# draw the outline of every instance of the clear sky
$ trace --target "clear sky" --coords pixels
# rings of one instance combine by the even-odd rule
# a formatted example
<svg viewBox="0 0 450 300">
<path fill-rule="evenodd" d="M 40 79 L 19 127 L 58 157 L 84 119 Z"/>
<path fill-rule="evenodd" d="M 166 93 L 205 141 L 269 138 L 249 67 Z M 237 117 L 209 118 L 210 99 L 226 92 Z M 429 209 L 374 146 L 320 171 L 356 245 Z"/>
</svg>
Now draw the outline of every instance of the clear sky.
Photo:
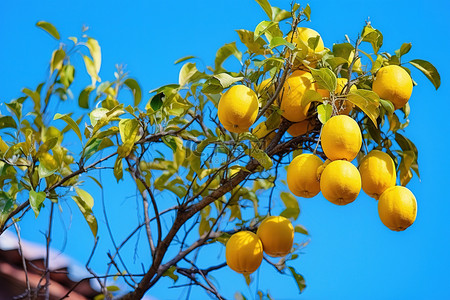
<svg viewBox="0 0 450 300">
<path fill-rule="evenodd" d="M 404 232 L 393 232 L 382 225 L 377 213 L 377 203 L 362 192 L 355 202 L 343 207 L 333 205 L 320 196 L 310 199 L 298 198 L 302 211 L 299 221 L 310 231 L 311 241 L 295 264 L 297 270 L 304 275 L 308 287 L 300 296 L 292 278 L 278 275 L 264 262 L 259 272 L 258 280 L 247 289 L 243 279 L 227 268 L 213 273 L 226 296 L 231 298 L 237 287 L 247 294 L 254 294 L 256 285 L 263 290 L 270 290 L 274 299 L 450 299 L 448 284 L 450 280 L 450 225 L 448 221 L 450 210 L 448 187 L 450 183 L 448 172 L 450 165 L 445 153 L 449 147 L 448 104 L 450 91 L 448 83 L 450 72 L 448 56 L 450 30 L 447 19 L 450 6 L 446 0 L 414 1 L 354 1 L 348 2 L 323 0 L 310 2 L 313 22 L 304 25 L 313 28 L 320 33 L 327 47 L 344 40 L 344 34 L 355 37 L 369 17 L 374 27 L 384 34 L 384 50 L 392 52 L 406 42 L 411 42 L 413 47 L 405 59 L 421 58 L 432 62 L 441 73 L 441 87 L 438 92 L 421 73 L 413 70 L 412 76 L 419 85 L 414 88 L 411 100 L 410 125 L 404 134 L 414 141 L 419 151 L 420 181 L 415 176 L 408 186 L 416 196 L 418 203 L 417 222 Z M 102 67 L 100 75 L 103 79 L 112 79 L 115 64 L 126 64 L 131 76 L 138 79 L 144 94 L 144 103 L 149 97 L 147 92 L 162 85 L 177 82 L 180 65 L 173 65 L 174 60 L 187 55 L 195 55 L 208 65 L 213 64 L 216 51 L 223 44 L 239 40 L 235 29 L 254 30 L 255 26 L 267 17 L 254 0 L 209 1 L 81 1 L 0 1 L 0 103 L 18 97 L 22 87 L 34 87 L 46 78 L 48 71 L 46 67 L 52 51 L 58 44 L 45 33 L 34 26 L 37 21 L 46 20 L 54 24 L 64 37 L 79 35 L 83 24 L 90 26 L 89 35 L 97 39 L 102 47 Z M 54 248 L 62 248 L 65 231 L 68 237 L 65 253 L 84 263 L 89 255 L 93 240 L 88 228 L 77 211 L 73 211 L 73 220 L 69 228 L 69 212 L 65 211 L 65 226 L 58 220 Z M 108 183 L 104 194 L 114 229 L 119 230 L 119 240 L 125 236 L 136 215 L 134 192 Z M 101 246 L 93 264 L 93 268 L 101 272 L 107 259 L 105 253 L 109 246 L 101 211 L 101 193 L 94 185 L 86 185 L 96 199 L 95 211 L 99 216 L 100 234 L 105 246 Z M 45 230 L 45 213 L 36 220 L 31 215 L 22 222 L 23 238 L 44 243 L 44 237 L 36 229 Z M 171 282 L 166 280 L 148 294 L 159 299 L 177 299 L 184 289 L 167 289 Z M 211 261 L 224 262 L 224 253 L 219 252 L 204 253 Z M 270 1 L 275 6 L 289 8 L 290 1 Z M 196 290 L 193 299 L 207 297 L 202 291 Z M 135 258 L 148 263 L 148 257 Z M 0 106 L 1 112 L 6 114 L 4 106 Z M 74 95 L 80 93 L 74 86 Z M 80 66 L 79 75 L 85 71 Z M 83 84 L 89 84 L 86 76 Z M 130 258 L 134 254 L 130 246 Z M 302 236 L 295 236 L 301 242 Z"/>
</svg>

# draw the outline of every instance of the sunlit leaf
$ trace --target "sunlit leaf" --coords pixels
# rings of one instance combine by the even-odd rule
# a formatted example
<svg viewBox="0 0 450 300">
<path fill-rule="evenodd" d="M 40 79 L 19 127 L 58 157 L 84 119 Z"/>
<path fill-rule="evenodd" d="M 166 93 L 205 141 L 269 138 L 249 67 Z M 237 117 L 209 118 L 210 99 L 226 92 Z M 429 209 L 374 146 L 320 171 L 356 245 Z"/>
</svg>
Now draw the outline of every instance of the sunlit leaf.
<svg viewBox="0 0 450 300">
<path fill-rule="evenodd" d="M 272 7 L 269 2 L 268 0 L 255 0 L 261 7 L 265 12 L 270 19 L 271 21 L 273 17 L 272 11 Z"/>
<path fill-rule="evenodd" d="M 92 38 L 88 38 L 86 45 L 88 48 L 90 53 L 93 60 L 94 65 L 96 73 L 97 74 L 99 73 L 101 65 L 101 49 L 98 43 L 98 41 Z"/>
<path fill-rule="evenodd" d="M 320 69 L 310 69 L 313 76 L 319 87 L 327 90 L 331 92 L 334 92 L 336 88 L 337 84 L 337 80 L 336 76 L 330 69 L 326 68 L 322 68 Z"/>
<path fill-rule="evenodd" d="M 215 61 L 215 68 L 216 72 L 222 72 L 223 70 L 222 65 L 225 60 L 232 55 L 234 55 L 240 62 L 242 59 L 242 53 L 237 49 L 235 41 L 231 43 L 226 44 L 217 50 Z"/>
<path fill-rule="evenodd" d="M 36 192 L 32 190 L 29 193 L 29 201 L 30 205 L 34 212 L 36 217 L 38 216 L 43 203 L 46 197 L 46 196 L 45 192 Z"/>
<path fill-rule="evenodd" d="M 142 97 L 142 94 L 140 86 L 136 80 L 132 78 L 127 78 L 124 82 L 125 85 L 130 89 L 133 94 L 134 100 L 134 106 L 138 106 L 141 101 Z"/>
<path fill-rule="evenodd" d="M 260 37 L 255 40 L 254 37 L 254 32 L 246 30 L 240 29 L 242 30 L 236 30 L 242 43 L 247 47 L 250 52 L 255 54 L 257 55 L 261 55 L 266 53 L 266 48 L 265 50 L 264 45 L 266 45 L 266 42 Z"/>
<path fill-rule="evenodd" d="M 379 96 L 375 93 L 371 91 L 358 89 L 358 90 L 351 92 L 347 95 L 347 99 L 354 104 L 360 108 L 372 121 L 377 128 L 377 119 L 379 115 L 379 107 L 380 101 Z"/>
<path fill-rule="evenodd" d="M 54 120 L 63 119 L 67 124 L 76 134 L 79 138 L 81 142 L 82 141 L 82 137 L 81 132 L 78 125 L 76 123 L 70 116 L 69 114 L 65 114 L 63 115 L 59 113 L 56 113 L 54 117 Z"/>
<path fill-rule="evenodd" d="M 320 104 L 317 108 L 318 118 L 321 123 L 324 124 L 331 118 L 333 109 L 331 104 Z"/>
<path fill-rule="evenodd" d="M 59 70 L 62 68 L 64 59 L 66 55 L 64 50 L 62 49 L 58 49 L 53 51 L 52 56 L 50 63 L 50 73 L 53 73 L 54 70 Z"/>
<path fill-rule="evenodd" d="M 84 217 L 89 226 L 94 237 L 98 236 L 97 235 L 98 227 L 97 221 L 92 211 L 92 205 L 91 207 L 90 199 L 84 199 L 82 197 L 78 196 L 72 196 L 72 198 L 77 205 Z M 92 197 L 90 195 L 85 192 L 84 196 L 88 195 L 90 196 L 86 198 Z M 88 200 L 88 202 L 84 201 Z M 77 193 L 78 195 L 78 190 Z M 93 201 L 92 204 L 93 206 Z"/>
<path fill-rule="evenodd" d="M 288 268 L 293 276 L 299 289 L 300 294 L 306 287 L 305 281 L 302 275 L 297 273 L 295 269 L 294 268 L 289 266 Z"/>
<path fill-rule="evenodd" d="M 284 204 L 286 208 L 280 215 L 289 218 L 297 219 L 300 213 L 300 208 L 297 199 L 290 193 L 284 192 L 280 192 L 280 197 Z"/>
</svg>

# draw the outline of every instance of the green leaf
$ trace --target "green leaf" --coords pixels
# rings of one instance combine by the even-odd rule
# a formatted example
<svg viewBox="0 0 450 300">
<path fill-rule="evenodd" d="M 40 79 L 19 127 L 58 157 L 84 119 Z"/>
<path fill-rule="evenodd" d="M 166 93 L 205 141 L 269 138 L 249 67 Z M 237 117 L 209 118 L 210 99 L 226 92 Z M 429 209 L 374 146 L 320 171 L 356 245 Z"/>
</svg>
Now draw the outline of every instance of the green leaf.
<svg viewBox="0 0 450 300">
<path fill-rule="evenodd" d="M 347 99 L 354 104 L 360 108 L 372 121 L 376 127 L 378 127 L 377 123 L 377 119 L 379 115 L 379 105 L 380 101 L 379 96 L 375 93 L 371 91 L 367 90 L 358 89 L 357 91 L 351 92 L 347 95 Z"/>
<path fill-rule="evenodd" d="M 177 151 L 177 144 L 173 136 L 167 135 L 162 137 L 162 141 L 170 148 L 171 148 L 174 153 Z"/>
<path fill-rule="evenodd" d="M 120 291 L 120 288 L 118 286 L 112 285 L 111 286 L 107 286 L 106 288 L 109 292 L 113 292 Z"/>
<path fill-rule="evenodd" d="M 294 229 L 295 232 L 300 233 L 305 235 L 309 235 L 309 234 L 306 228 L 303 226 L 299 224 L 295 226 Z"/>
<path fill-rule="evenodd" d="M 314 102 L 323 102 L 322 96 L 317 92 L 314 90 L 310 90 L 308 89 L 303 95 L 301 101 L 301 105 L 302 107 L 306 107 L 309 103 Z"/>
<path fill-rule="evenodd" d="M 265 12 L 266 13 L 270 20 L 272 20 L 273 16 L 272 10 L 272 6 L 270 4 L 267 0 L 255 0 L 261 7 Z"/>
<path fill-rule="evenodd" d="M 263 21 L 259 23 L 255 29 L 254 36 L 254 40 L 257 40 L 260 36 L 264 34 L 269 41 L 273 38 L 276 37 L 280 37 L 284 36 L 280 29 L 279 26 L 278 22 L 267 21 Z"/>
<path fill-rule="evenodd" d="M 44 200 L 45 200 L 46 196 L 45 192 L 36 192 L 32 190 L 29 193 L 29 202 L 31 207 L 35 213 L 36 218 L 38 216 Z"/>
<path fill-rule="evenodd" d="M 400 183 L 402 186 L 406 186 L 412 178 L 413 175 L 411 169 L 415 161 L 416 162 L 416 154 L 412 151 L 402 151 L 404 152 L 400 152 L 402 158 L 400 164 L 399 163 L 400 179 Z"/>
<path fill-rule="evenodd" d="M 179 276 L 173 273 L 176 271 L 176 267 L 175 266 L 171 266 L 170 268 L 165 271 L 162 275 L 162 276 L 167 277 L 171 277 L 169 278 L 173 279 L 174 283 L 178 280 Z"/>
<path fill-rule="evenodd" d="M 66 55 L 64 50 L 62 49 L 58 49 L 53 51 L 52 56 L 50 63 L 50 73 L 53 73 L 54 70 L 59 70 L 62 68 L 64 59 Z"/>
<path fill-rule="evenodd" d="M 394 106 L 391 101 L 386 100 L 382 99 L 380 99 L 380 102 L 382 106 L 388 113 L 389 114 L 390 114 L 394 113 L 395 109 Z"/>
<path fill-rule="evenodd" d="M 306 17 L 308 22 L 309 20 L 310 22 L 311 16 L 311 9 L 309 5 L 310 4 L 307 4 L 303 11 L 303 13 Z M 294 9 L 295 12 L 296 9 Z M 295 8 L 295 6 L 293 7 Z"/>
<path fill-rule="evenodd" d="M 295 49 L 295 45 L 285 40 L 285 38 L 281 37 L 273 37 L 270 42 L 269 46 L 270 48 L 274 48 L 282 45 L 288 47 L 289 49 L 294 50 Z"/>
<path fill-rule="evenodd" d="M 302 293 L 302 292 L 306 287 L 305 281 L 302 275 L 297 273 L 295 269 L 292 267 L 288 266 L 288 268 L 291 272 L 292 275 L 296 282 L 299 289 L 299 292 Z"/>
<path fill-rule="evenodd" d="M 300 213 L 300 208 L 297 199 L 290 193 L 284 192 L 280 192 L 280 197 L 284 204 L 286 208 L 280 215 L 285 217 L 288 218 L 292 218 L 297 219 Z"/>
<path fill-rule="evenodd" d="M 149 102 L 150 102 L 150 107 L 154 110 L 152 111 L 156 111 L 158 110 L 162 107 L 163 103 L 163 98 L 165 98 L 165 96 L 163 92 L 159 92 L 161 93 L 158 93 L 151 98 Z"/>
<path fill-rule="evenodd" d="M 37 91 L 33 91 L 27 88 L 23 88 L 22 91 L 22 92 L 28 96 L 33 100 L 34 104 L 36 110 L 39 111 L 41 106 L 40 101 L 40 95 Z"/>
<path fill-rule="evenodd" d="M 287 19 L 291 17 L 291 12 L 281 9 L 277 7 L 272 7 L 272 20 L 276 22 L 279 22 Z"/>
<path fill-rule="evenodd" d="M 317 111 L 319 120 L 322 124 L 324 124 L 331 118 L 332 112 L 333 110 L 332 105 L 328 104 L 322 104 L 317 107 Z"/>
<path fill-rule="evenodd" d="M 93 86 L 89 86 L 82 90 L 79 96 L 78 101 L 79 106 L 82 108 L 88 109 L 89 107 L 89 97 L 90 93 L 94 90 L 94 87 Z"/>
<path fill-rule="evenodd" d="M 212 76 L 217 79 L 222 87 L 223 88 L 227 88 L 234 83 L 240 81 L 244 79 L 244 77 L 233 77 L 230 75 L 226 73 L 222 73 Z"/>
<path fill-rule="evenodd" d="M 412 46 L 412 44 L 410 43 L 403 43 L 400 49 L 395 51 L 397 57 L 399 57 L 399 58 L 404 55 L 408 53 L 410 50 Z"/>
<path fill-rule="evenodd" d="M 262 55 L 266 53 L 266 49 L 264 47 L 267 43 L 260 37 L 255 40 L 254 37 L 254 32 L 246 30 L 240 29 L 242 30 L 236 30 L 242 43 L 248 48 L 249 52 L 253 53 L 257 55 Z"/>
<path fill-rule="evenodd" d="M 226 44 L 217 50 L 215 61 L 215 68 L 216 72 L 222 72 L 223 68 L 222 67 L 223 62 L 229 57 L 233 54 L 240 62 L 242 59 L 242 53 L 237 49 L 235 41 L 231 43 Z"/>
<path fill-rule="evenodd" d="M 12 208 L 14 203 L 14 199 L 10 196 L 10 194 L 4 191 L 0 191 L 0 215 L 4 214 L 8 214 L 9 212 Z M 1 222 L 0 225 L 2 225 Z"/>
<path fill-rule="evenodd" d="M 429 62 L 424 60 L 416 59 L 415 60 L 411 60 L 409 63 L 418 69 L 429 79 L 436 89 L 436 90 L 440 87 L 441 79 L 440 81 L 440 76 L 436 68 Z"/>
<path fill-rule="evenodd" d="M 63 119 L 67 124 L 77 135 L 79 137 L 80 141 L 82 141 L 82 137 L 81 132 L 76 122 L 71 118 L 69 114 L 65 114 L 63 115 L 59 113 L 56 113 L 54 117 L 54 120 Z"/>
<path fill-rule="evenodd" d="M 264 167 L 264 169 L 268 170 L 272 168 L 273 164 L 272 160 L 271 159 L 267 154 L 267 153 L 260 149 L 256 149 L 252 148 L 250 149 L 246 149 L 245 152 L 248 156 L 249 155 L 255 159 L 260 163 L 260 165 Z"/>
<path fill-rule="evenodd" d="M 186 56 L 184 57 L 183 57 L 175 61 L 174 64 L 175 65 L 180 63 L 197 57 L 193 56 Z"/>
<path fill-rule="evenodd" d="M 72 196 L 72 198 L 77 205 L 84 217 L 89 226 L 94 237 L 94 239 L 97 235 L 98 227 L 97 221 L 92 211 L 93 200 L 92 198 L 92 202 L 90 202 L 92 197 L 87 193 L 88 192 L 82 191 L 85 193 L 81 193 L 85 198 L 80 197 L 82 196 Z M 77 188 L 77 190 L 77 195 L 79 192 Z"/>
<path fill-rule="evenodd" d="M 17 129 L 17 125 L 13 117 L 9 116 L 3 116 L 1 117 L 0 118 L 0 129 L 7 128 L 13 128 Z"/>
<path fill-rule="evenodd" d="M 336 88 L 337 84 L 337 80 L 336 76 L 330 69 L 326 68 L 322 68 L 318 70 L 316 69 L 310 69 L 313 76 L 319 87 L 327 90 L 330 92 L 334 92 Z"/>
<path fill-rule="evenodd" d="M 88 38 L 86 45 L 88 48 L 90 53 L 93 60 L 94 66 L 97 74 L 99 73 L 101 65 L 101 49 L 98 43 L 98 41 L 92 38 Z"/>
<path fill-rule="evenodd" d="M 74 79 L 75 73 L 75 69 L 73 65 L 67 64 L 63 66 L 60 75 L 60 80 L 63 85 L 67 88 L 71 85 Z"/>
<path fill-rule="evenodd" d="M 130 89 L 133 94 L 134 100 L 134 106 L 138 106 L 142 99 L 142 94 L 140 86 L 136 80 L 132 78 L 129 78 L 124 81 L 124 84 Z"/>
<path fill-rule="evenodd" d="M 118 183 L 123 177 L 123 169 L 122 158 L 118 157 L 117 158 L 115 162 L 114 167 L 114 168 L 113 172 L 115 177 Z"/>
<path fill-rule="evenodd" d="M 58 40 L 60 39 L 60 35 L 55 26 L 48 22 L 44 21 L 40 21 L 36 23 L 36 26 L 39 27 L 44 30 L 48 33 L 53 37 Z"/>
<path fill-rule="evenodd" d="M 377 54 L 379 50 L 383 43 L 383 36 L 379 30 L 375 29 L 369 24 L 364 27 L 362 34 L 363 41 L 371 43 L 373 49 L 375 54 Z"/>
</svg>

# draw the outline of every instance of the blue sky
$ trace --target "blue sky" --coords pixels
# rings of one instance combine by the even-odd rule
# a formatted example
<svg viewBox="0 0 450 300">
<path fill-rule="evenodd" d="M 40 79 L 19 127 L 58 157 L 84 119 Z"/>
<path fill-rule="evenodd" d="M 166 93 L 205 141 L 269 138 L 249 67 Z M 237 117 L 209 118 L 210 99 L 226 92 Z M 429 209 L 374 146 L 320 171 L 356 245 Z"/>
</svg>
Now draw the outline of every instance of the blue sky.
<svg viewBox="0 0 450 300">
<path fill-rule="evenodd" d="M 450 166 L 445 154 L 449 146 L 447 106 L 450 92 L 448 84 L 450 65 L 446 54 L 450 46 L 450 30 L 446 20 L 449 4 L 445 1 L 378 1 L 369 5 L 364 1 L 353 1 L 349 4 L 327 1 L 310 1 L 313 22 L 304 25 L 318 30 L 328 48 L 334 43 L 343 41 L 345 33 L 354 38 L 369 17 L 373 26 L 384 34 L 384 50 L 392 52 L 406 42 L 411 42 L 413 47 L 405 59 L 421 58 L 432 62 L 441 73 L 441 88 L 437 91 L 420 72 L 413 71 L 413 78 L 420 84 L 414 88 L 410 102 L 411 108 L 410 125 L 404 134 L 414 141 L 419 151 L 421 181 L 414 177 L 408 186 L 416 196 L 418 203 L 417 221 L 408 230 L 398 233 L 385 228 L 377 216 L 377 203 L 362 192 L 355 202 L 343 207 L 333 205 L 320 196 L 310 199 L 298 198 L 302 211 L 299 221 L 310 231 L 311 241 L 295 264 L 298 271 L 304 275 L 308 287 L 300 297 L 291 278 L 278 275 L 264 262 L 259 272 L 259 279 L 247 289 L 243 279 L 227 268 L 214 273 L 227 297 L 231 297 L 238 286 L 245 294 L 254 293 L 256 286 L 265 291 L 270 290 L 274 299 L 405 299 L 450 298 L 448 283 L 450 279 L 450 244 L 448 216 L 450 212 L 447 189 L 450 178 L 447 171 Z M 83 24 L 90 26 L 89 35 L 97 39 L 102 47 L 102 67 L 100 75 L 104 80 L 112 79 L 116 64 L 125 64 L 131 76 L 138 79 L 144 94 L 144 101 L 148 100 L 148 91 L 165 84 L 177 82 L 180 65 L 172 65 L 176 59 L 188 55 L 199 56 L 206 65 L 213 64 L 216 51 L 223 44 L 238 40 L 236 29 L 252 30 L 266 17 L 255 1 L 133 1 L 84 1 L 1 1 L 0 7 L 0 103 L 18 97 L 22 87 L 34 87 L 47 76 L 47 66 L 52 50 L 58 45 L 48 35 L 34 26 L 37 21 L 46 20 L 54 24 L 64 37 L 79 35 Z M 84 263 L 89 255 L 93 240 L 85 223 L 81 220 L 78 212 L 65 209 L 63 217 L 65 224 L 57 222 L 54 247 L 62 248 L 65 232 L 67 237 L 66 253 Z M 136 208 L 135 192 L 111 183 L 105 191 L 105 200 L 115 230 L 119 231 L 118 240 L 122 239 L 135 222 Z M 44 238 L 36 229 L 45 230 L 45 212 L 36 220 L 31 215 L 22 222 L 23 237 L 35 241 L 44 242 Z M 184 289 L 168 289 L 170 281 L 165 280 L 148 294 L 160 299 L 177 299 Z M 101 216 L 99 219 L 103 244 L 97 251 L 94 268 L 100 272 L 104 269 L 105 253 L 110 246 Z M 85 186 L 97 198 L 95 212 L 101 214 L 101 194 L 95 184 Z M 204 252 L 211 262 L 223 262 L 224 255 L 222 251 Z M 271 5 L 289 8 L 289 1 L 271 1 Z M 202 291 L 196 289 L 192 297 L 206 297 Z M 148 263 L 148 258 L 141 256 L 135 259 Z M 85 76 L 83 85 L 89 83 L 87 75 Z M 69 216 L 74 216 L 69 229 Z M 77 74 L 85 73 L 82 66 Z M 129 246 L 131 260 L 133 245 Z"/>
</svg>

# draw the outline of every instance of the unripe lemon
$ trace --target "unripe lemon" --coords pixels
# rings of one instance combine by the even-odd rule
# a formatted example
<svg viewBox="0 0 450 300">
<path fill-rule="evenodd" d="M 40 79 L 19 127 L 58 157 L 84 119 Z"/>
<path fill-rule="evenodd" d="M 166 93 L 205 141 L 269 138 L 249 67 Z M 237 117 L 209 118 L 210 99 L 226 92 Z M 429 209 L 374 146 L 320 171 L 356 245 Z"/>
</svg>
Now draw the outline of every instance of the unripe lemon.
<svg viewBox="0 0 450 300">
<path fill-rule="evenodd" d="M 395 65 L 389 65 L 379 69 L 373 82 L 372 89 L 374 92 L 378 94 L 380 98 L 391 101 L 396 109 L 402 108 L 408 101 L 412 93 L 413 86 L 411 76 L 402 67 Z"/>
<path fill-rule="evenodd" d="M 396 180 L 396 172 L 395 165 L 391 157 L 387 153 L 377 150 L 371 150 L 362 160 L 359 167 L 362 181 L 362 188 L 366 194 L 378 200 L 381 194 L 389 187 L 395 186 Z"/>
<path fill-rule="evenodd" d="M 282 115 L 287 119 L 292 122 L 299 122 L 305 120 L 307 116 L 308 110 L 311 104 L 307 104 L 304 108 L 301 104 L 301 101 L 303 96 L 306 91 L 313 88 L 313 78 L 311 74 L 305 71 L 297 70 L 290 75 L 286 80 L 281 91 L 282 98 L 281 99 L 281 110 L 283 111 Z"/>
<path fill-rule="evenodd" d="M 293 244 L 294 236 L 294 230 L 293 226 L 290 221 L 286 218 L 281 216 L 269 216 L 263 220 L 258 229 L 257 234 L 263 245 L 263 249 L 266 254 L 273 257 L 281 257 L 289 254 Z"/>
<path fill-rule="evenodd" d="M 243 85 L 234 85 L 221 96 L 218 107 L 218 115 L 220 123 L 224 126 L 224 128 L 231 132 L 238 133 L 246 132 L 255 121 L 258 113 L 259 106 L 258 99 L 254 91 Z"/>
<path fill-rule="evenodd" d="M 250 274 L 257 270 L 261 263 L 263 258 L 263 246 L 260 240 L 257 235 L 249 231 L 240 231 L 240 232 L 233 234 L 228 241 L 226 245 L 226 261 L 228 266 L 233 270 L 239 273 L 246 275 Z"/>
<path fill-rule="evenodd" d="M 337 160 L 330 163 L 324 170 L 321 175 L 320 182 L 320 188 L 324 197 L 331 202 L 338 205 L 345 205 L 354 201 L 357 197 L 361 189 L 361 178 L 358 170 L 354 165 L 347 161 L 341 160 Z"/>
<path fill-rule="evenodd" d="M 295 137 L 303 135 L 312 130 L 314 127 L 310 120 L 305 120 L 300 122 L 292 124 L 287 130 L 288 133 L 293 137 Z"/>
<path fill-rule="evenodd" d="M 320 191 L 320 184 L 317 178 L 317 170 L 323 163 L 321 159 L 317 156 L 313 154 L 304 153 L 295 157 L 289 165 L 287 172 L 287 182 L 289 190 L 295 195 L 301 197 L 310 198 L 316 196 Z"/>
<path fill-rule="evenodd" d="M 395 186 L 387 189 L 381 196 L 378 202 L 378 210 L 379 216 L 383 224 L 393 231 L 402 231 L 412 225 L 416 218 L 417 210 L 417 202 L 412 192 L 404 186 Z"/>
<path fill-rule="evenodd" d="M 321 137 L 321 142 L 322 148 L 326 156 L 331 160 L 343 160 L 352 161 L 357 155 L 360 150 L 362 143 L 362 137 L 360 129 L 357 122 L 349 116 L 343 115 L 338 115 L 330 118 L 323 126 Z"/>
</svg>

